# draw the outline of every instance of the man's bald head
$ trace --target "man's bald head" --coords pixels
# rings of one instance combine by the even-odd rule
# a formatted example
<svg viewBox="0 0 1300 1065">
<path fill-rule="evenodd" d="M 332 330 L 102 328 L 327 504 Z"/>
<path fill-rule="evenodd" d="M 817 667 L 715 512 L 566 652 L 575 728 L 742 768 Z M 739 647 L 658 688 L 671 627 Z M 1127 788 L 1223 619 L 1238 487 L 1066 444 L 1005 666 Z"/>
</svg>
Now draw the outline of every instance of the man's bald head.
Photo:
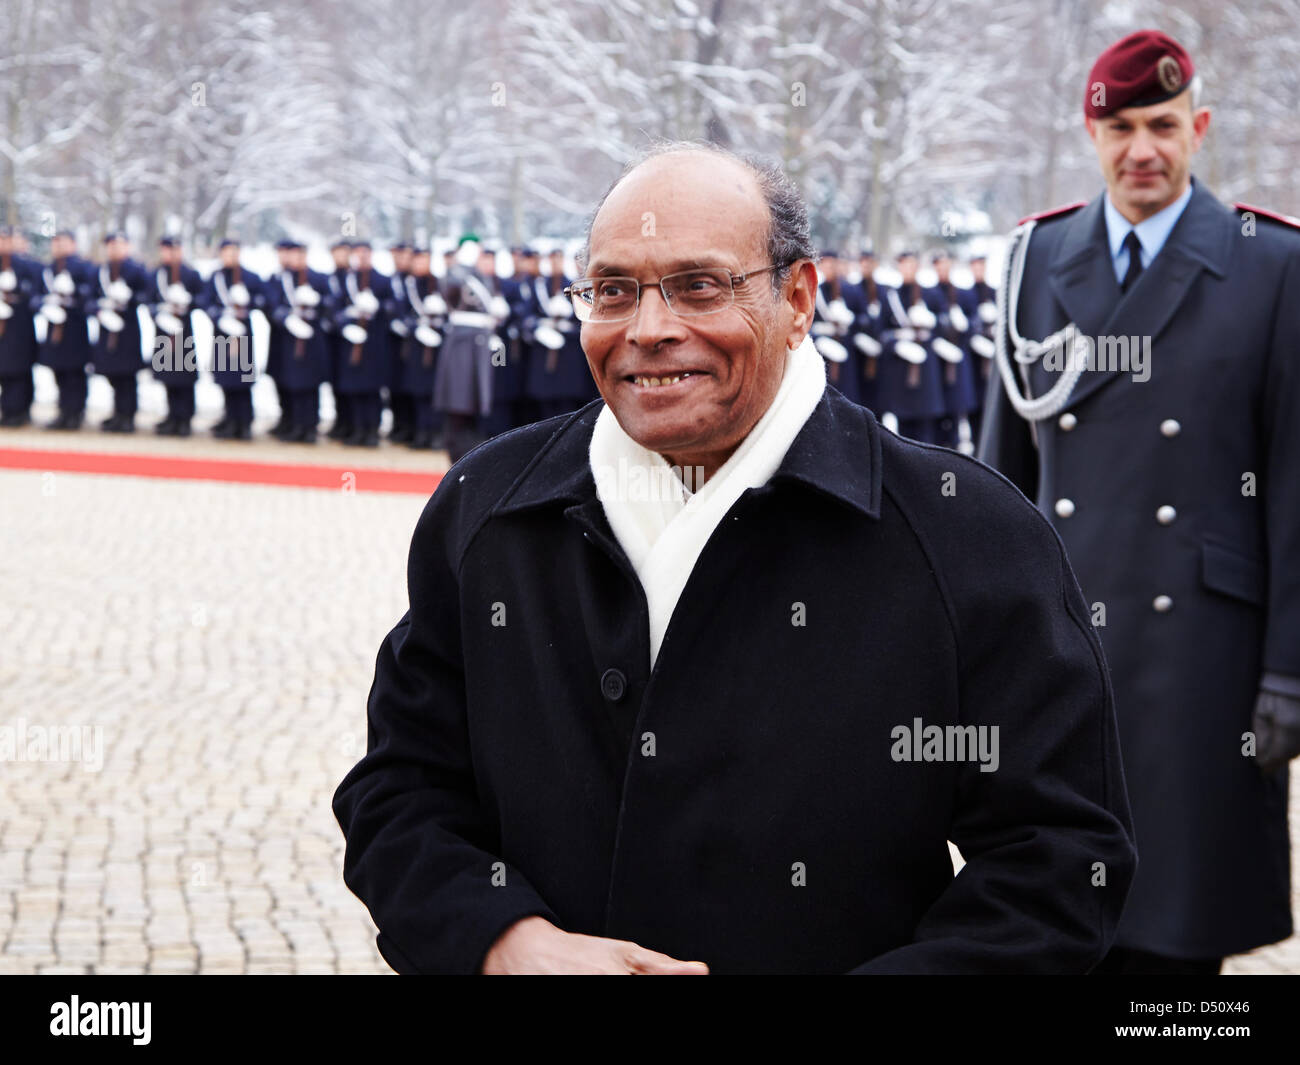
<svg viewBox="0 0 1300 1065">
<path fill-rule="evenodd" d="M 629 163 L 602 196 L 588 224 L 587 238 L 580 266 L 589 264 L 592 232 L 604 206 L 617 191 L 628 195 L 671 170 L 675 175 L 693 172 L 718 183 L 719 200 L 704 206 L 714 212 L 722 210 L 721 196 L 725 194 L 748 199 L 756 192 L 765 210 L 746 230 L 761 240 L 756 249 L 769 262 L 783 264 L 817 256 L 809 232 L 807 210 L 798 189 L 778 165 L 756 156 L 736 153 L 708 142 L 678 141 L 655 144 Z M 772 290 L 777 293 L 790 273 L 787 266 L 772 273 Z M 643 224 L 648 236 L 655 220 L 647 217 Z M 638 184 L 627 186 L 633 178 Z"/>
</svg>

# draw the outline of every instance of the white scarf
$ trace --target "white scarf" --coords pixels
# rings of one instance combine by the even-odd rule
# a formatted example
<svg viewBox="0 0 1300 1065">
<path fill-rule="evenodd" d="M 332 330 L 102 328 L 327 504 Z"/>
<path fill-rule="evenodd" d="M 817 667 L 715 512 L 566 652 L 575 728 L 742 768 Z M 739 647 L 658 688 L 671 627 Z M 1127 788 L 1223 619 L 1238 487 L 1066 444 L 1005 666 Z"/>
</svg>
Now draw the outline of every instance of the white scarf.
<svg viewBox="0 0 1300 1065">
<path fill-rule="evenodd" d="M 818 403 L 825 389 L 825 363 L 808 336 L 795 350 L 788 350 L 781 384 L 771 404 L 731 456 L 701 488 L 693 482 L 690 469 L 682 473 L 698 490 L 691 492 L 661 455 L 641 446 L 624 431 L 607 404 L 599 412 L 592 435 L 589 458 L 599 498 L 611 527 L 643 586 L 649 608 L 650 666 L 654 666 L 672 613 L 703 548 L 722 519 L 744 491 L 764 485 L 777 470 L 788 449 Z"/>
</svg>

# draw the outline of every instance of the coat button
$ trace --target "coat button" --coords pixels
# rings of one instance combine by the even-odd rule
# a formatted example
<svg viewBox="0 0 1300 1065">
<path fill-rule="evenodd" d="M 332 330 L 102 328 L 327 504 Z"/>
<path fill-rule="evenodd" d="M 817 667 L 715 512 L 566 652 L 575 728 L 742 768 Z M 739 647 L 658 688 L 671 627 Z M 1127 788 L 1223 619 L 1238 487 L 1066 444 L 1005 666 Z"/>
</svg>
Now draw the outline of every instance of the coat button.
<svg viewBox="0 0 1300 1065">
<path fill-rule="evenodd" d="M 1062 414 L 1058 420 L 1059 429 L 1069 432 L 1077 426 L 1077 416 L 1071 412 L 1067 412 Z"/>
<path fill-rule="evenodd" d="M 626 678 L 620 670 L 611 667 L 603 673 L 600 681 L 602 694 L 609 702 L 616 702 L 622 699 L 626 691 Z"/>
<path fill-rule="evenodd" d="M 1176 509 L 1170 505 L 1164 505 L 1159 507 L 1156 513 L 1156 518 L 1159 523 L 1163 525 L 1169 525 L 1173 523 L 1177 515 Z"/>
<path fill-rule="evenodd" d="M 1067 518 L 1071 517 L 1075 510 L 1075 504 L 1068 498 L 1057 499 L 1054 509 L 1057 515 L 1062 518 Z"/>
<path fill-rule="evenodd" d="M 1166 595 L 1158 595 L 1153 601 L 1153 607 L 1156 612 L 1164 613 L 1168 612 L 1172 609 L 1173 603 L 1172 598 Z"/>
<path fill-rule="evenodd" d="M 1165 419 L 1160 425 L 1160 431 L 1164 437 L 1171 438 L 1177 436 L 1181 430 L 1181 425 L 1176 419 Z"/>
</svg>

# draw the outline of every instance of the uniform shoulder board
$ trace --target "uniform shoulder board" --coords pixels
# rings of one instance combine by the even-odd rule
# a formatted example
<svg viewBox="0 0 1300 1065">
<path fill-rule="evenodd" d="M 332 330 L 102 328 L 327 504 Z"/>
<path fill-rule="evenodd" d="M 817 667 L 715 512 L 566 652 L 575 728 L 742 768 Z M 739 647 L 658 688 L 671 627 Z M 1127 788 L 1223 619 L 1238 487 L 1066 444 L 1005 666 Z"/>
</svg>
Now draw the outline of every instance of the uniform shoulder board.
<svg viewBox="0 0 1300 1065">
<path fill-rule="evenodd" d="M 1300 218 L 1282 214 L 1259 207 L 1235 201 L 1232 207 L 1239 212 L 1252 214 L 1258 217 L 1263 217 L 1296 229 L 1300 229 Z"/>
<path fill-rule="evenodd" d="M 1079 201 L 1056 207 L 1027 216 L 1019 220 L 1018 225 L 1023 225 L 1030 221 L 1040 222 L 1047 219 L 1063 216 L 1087 205 L 1087 201 Z"/>
</svg>

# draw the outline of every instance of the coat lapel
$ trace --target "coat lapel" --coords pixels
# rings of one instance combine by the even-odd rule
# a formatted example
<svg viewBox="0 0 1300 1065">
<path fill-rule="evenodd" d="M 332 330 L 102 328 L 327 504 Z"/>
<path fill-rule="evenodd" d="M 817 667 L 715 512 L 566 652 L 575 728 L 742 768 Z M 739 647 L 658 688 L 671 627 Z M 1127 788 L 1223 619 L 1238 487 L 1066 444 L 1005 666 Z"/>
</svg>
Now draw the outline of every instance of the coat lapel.
<svg viewBox="0 0 1300 1065">
<path fill-rule="evenodd" d="M 1110 259 L 1102 197 L 1097 198 L 1074 218 L 1050 270 L 1050 287 L 1069 316 L 1088 337 L 1128 337 L 1138 344 L 1147 336 L 1153 343 L 1167 327 L 1202 269 L 1224 277 L 1231 233 L 1231 216 L 1203 186 L 1195 182 L 1192 196 L 1160 252 L 1127 293 L 1121 294 Z M 1126 372 L 1119 368 L 1085 371 L 1073 391 L 1067 406 L 1075 406 Z M 1036 376 L 1044 380 L 1056 376 L 1040 370 Z"/>
</svg>

